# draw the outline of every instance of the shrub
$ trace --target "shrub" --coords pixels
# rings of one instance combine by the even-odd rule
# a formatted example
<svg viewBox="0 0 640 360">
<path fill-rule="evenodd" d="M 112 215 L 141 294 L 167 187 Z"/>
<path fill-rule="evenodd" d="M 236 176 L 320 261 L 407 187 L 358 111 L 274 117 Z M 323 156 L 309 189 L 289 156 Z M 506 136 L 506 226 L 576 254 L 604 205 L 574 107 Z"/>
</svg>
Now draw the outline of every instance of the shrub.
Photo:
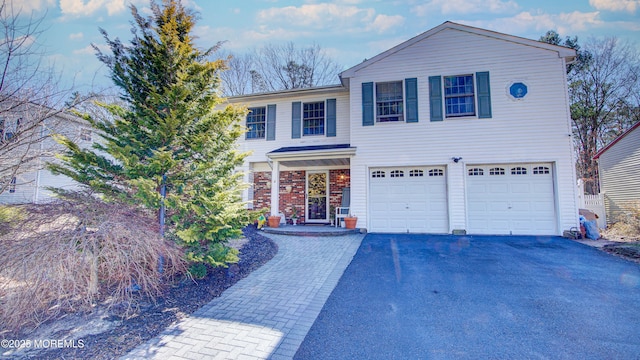
<svg viewBox="0 0 640 360">
<path fill-rule="evenodd" d="M 109 305 L 125 305 L 125 315 L 133 309 L 141 298 L 158 296 L 166 279 L 186 271 L 183 252 L 172 243 L 160 238 L 154 216 L 118 203 L 105 203 L 89 196 L 75 196 L 52 204 L 25 206 L 25 211 L 28 215 L 6 234 L 0 236 L 0 330 L 15 330 L 22 326 L 35 326 L 65 311 L 88 310 L 98 302 L 103 302 Z M 164 260 L 162 274 L 158 266 L 161 256 Z"/>
</svg>

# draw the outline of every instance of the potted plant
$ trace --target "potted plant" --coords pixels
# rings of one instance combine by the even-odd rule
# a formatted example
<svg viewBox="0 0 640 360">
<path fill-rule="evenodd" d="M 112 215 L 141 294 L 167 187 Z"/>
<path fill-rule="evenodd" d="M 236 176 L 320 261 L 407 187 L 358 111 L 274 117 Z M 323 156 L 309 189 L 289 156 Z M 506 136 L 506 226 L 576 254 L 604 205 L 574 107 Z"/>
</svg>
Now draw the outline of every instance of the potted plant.
<svg viewBox="0 0 640 360">
<path fill-rule="evenodd" d="M 292 214 L 291 216 L 292 222 L 294 226 L 297 225 L 297 221 L 298 217 L 297 209 L 295 205 L 292 205 Z"/>
<path fill-rule="evenodd" d="M 347 217 L 344 218 L 345 226 L 348 229 L 354 229 L 356 228 L 357 218 L 354 214 L 349 213 L 347 216 Z"/>
<path fill-rule="evenodd" d="M 277 215 L 272 215 L 268 217 L 268 223 L 269 227 L 275 228 L 279 227 L 281 217 Z"/>
</svg>

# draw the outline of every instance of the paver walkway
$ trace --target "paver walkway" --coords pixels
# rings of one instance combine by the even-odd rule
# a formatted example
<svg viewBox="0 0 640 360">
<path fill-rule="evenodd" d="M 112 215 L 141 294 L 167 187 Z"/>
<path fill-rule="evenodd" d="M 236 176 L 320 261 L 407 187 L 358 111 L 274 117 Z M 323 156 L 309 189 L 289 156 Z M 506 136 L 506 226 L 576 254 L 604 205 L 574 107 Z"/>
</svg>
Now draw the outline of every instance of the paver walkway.
<svg viewBox="0 0 640 360">
<path fill-rule="evenodd" d="M 263 234 L 275 241 L 279 247 L 279 251 L 273 259 L 225 291 L 222 295 L 203 307 L 186 319 L 166 329 L 157 337 L 138 347 L 122 359 L 291 359 L 294 355 L 341 276 L 355 254 L 364 236 L 360 234 L 354 234 L 336 237 L 301 237 L 271 234 Z"/>
</svg>

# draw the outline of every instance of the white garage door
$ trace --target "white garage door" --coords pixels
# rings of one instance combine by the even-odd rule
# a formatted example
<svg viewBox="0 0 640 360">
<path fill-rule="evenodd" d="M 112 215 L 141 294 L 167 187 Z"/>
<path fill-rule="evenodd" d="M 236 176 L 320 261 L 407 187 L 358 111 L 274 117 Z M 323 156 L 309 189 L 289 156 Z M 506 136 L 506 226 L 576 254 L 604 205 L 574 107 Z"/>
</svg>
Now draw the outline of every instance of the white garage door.
<svg viewBox="0 0 640 360">
<path fill-rule="evenodd" d="M 468 233 L 477 234 L 551 235 L 556 233 L 556 221 L 552 167 L 551 164 L 520 164 L 506 165 L 495 165 L 467 166 L 467 175 Z"/>
<path fill-rule="evenodd" d="M 370 199 L 369 203 L 370 231 L 377 232 L 448 233 L 447 199 L 445 167 L 404 167 L 402 168 L 386 168 L 370 169 Z"/>
</svg>

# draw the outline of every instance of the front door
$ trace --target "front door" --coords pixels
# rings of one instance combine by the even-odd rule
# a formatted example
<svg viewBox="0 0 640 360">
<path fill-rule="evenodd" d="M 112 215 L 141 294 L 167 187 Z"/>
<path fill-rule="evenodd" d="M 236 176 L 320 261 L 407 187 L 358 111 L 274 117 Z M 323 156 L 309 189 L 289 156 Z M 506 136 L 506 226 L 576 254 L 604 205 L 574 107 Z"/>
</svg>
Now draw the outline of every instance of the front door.
<svg viewBox="0 0 640 360">
<path fill-rule="evenodd" d="M 329 173 L 328 171 L 307 171 L 307 183 L 306 222 L 311 223 L 324 223 L 329 221 L 328 206 L 328 196 L 329 189 L 328 185 Z"/>
</svg>

